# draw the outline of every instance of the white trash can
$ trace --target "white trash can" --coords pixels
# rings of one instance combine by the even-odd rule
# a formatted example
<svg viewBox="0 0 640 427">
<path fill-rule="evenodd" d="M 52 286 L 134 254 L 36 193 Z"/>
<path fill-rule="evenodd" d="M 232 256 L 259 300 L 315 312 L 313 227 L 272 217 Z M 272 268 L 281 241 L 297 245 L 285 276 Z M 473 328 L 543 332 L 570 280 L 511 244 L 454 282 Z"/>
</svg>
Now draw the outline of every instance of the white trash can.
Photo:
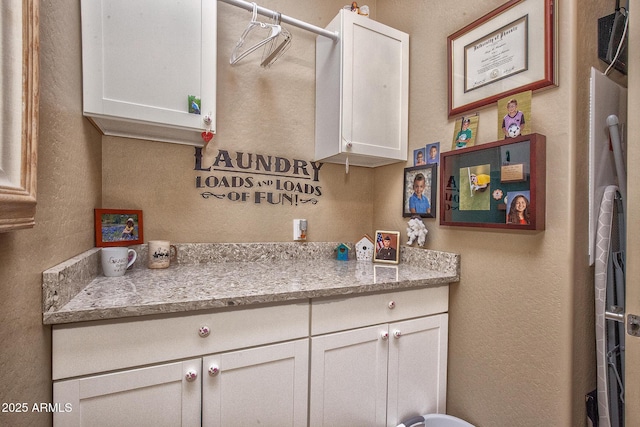
<svg viewBox="0 0 640 427">
<path fill-rule="evenodd" d="M 476 427 L 465 421 L 455 417 L 443 414 L 428 414 L 423 416 L 419 416 L 405 421 L 396 427 L 412 427 L 416 426 L 433 427 Z"/>
</svg>

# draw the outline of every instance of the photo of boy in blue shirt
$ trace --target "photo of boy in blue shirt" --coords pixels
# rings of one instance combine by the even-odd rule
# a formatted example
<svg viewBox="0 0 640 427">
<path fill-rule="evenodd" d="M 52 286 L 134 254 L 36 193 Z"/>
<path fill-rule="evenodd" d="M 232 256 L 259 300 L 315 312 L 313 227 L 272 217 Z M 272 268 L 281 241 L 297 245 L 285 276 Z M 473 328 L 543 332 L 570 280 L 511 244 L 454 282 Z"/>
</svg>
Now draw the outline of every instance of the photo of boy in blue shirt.
<svg viewBox="0 0 640 427">
<path fill-rule="evenodd" d="M 423 193 L 425 189 L 426 180 L 424 175 L 422 173 L 418 173 L 415 177 L 413 183 L 413 188 L 414 192 L 411 196 L 409 200 L 409 209 L 411 213 L 422 214 L 430 214 L 430 203 L 427 197 Z"/>
</svg>

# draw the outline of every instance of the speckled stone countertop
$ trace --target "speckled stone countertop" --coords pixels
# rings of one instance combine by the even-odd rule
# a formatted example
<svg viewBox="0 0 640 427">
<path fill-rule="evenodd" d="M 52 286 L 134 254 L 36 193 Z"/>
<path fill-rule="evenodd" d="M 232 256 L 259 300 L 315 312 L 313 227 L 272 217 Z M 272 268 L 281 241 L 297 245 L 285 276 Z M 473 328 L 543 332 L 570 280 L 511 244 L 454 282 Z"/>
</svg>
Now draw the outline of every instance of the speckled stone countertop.
<svg viewBox="0 0 640 427">
<path fill-rule="evenodd" d="M 56 324 L 190 311 L 244 305 L 301 300 L 320 297 L 346 295 L 397 289 L 445 285 L 459 280 L 460 258 L 458 254 L 402 246 L 400 264 L 396 265 L 353 260 L 337 262 L 334 251 L 338 243 L 286 243 L 216 244 L 177 244 L 179 259 L 166 269 L 150 269 L 146 267 L 147 245 L 130 246 L 139 254 L 136 261 L 123 277 L 103 277 L 100 265 L 100 248 L 94 248 L 48 270 L 43 273 L 43 324 Z"/>
</svg>

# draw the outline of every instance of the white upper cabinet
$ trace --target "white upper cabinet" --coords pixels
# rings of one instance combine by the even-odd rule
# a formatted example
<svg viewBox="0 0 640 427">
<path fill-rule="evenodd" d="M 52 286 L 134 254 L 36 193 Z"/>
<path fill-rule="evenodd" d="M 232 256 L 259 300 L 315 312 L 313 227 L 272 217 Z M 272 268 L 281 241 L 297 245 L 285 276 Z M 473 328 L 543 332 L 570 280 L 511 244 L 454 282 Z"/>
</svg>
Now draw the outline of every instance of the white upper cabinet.
<svg viewBox="0 0 640 427">
<path fill-rule="evenodd" d="M 342 10 L 326 28 L 341 35 L 338 43 L 322 36 L 316 39 L 316 138 L 315 159 L 332 163 L 348 163 L 352 165 L 374 167 L 407 160 L 408 128 L 409 35 L 402 32 L 347 10 Z"/>
<path fill-rule="evenodd" d="M 210 130 L 215 133 L 216 81 L 216 50 L 217 2 L 209 0 L 164 0 L 160 3 L 155 0 L 82 0 L 83 105 L 84 113 L 104 134 L 195 145 L 203 145 L 201 133 L 206 130 L 205 115 L 211 116 Z M 199 115 L 190 111 L 190 96 L 199 99 Z"/>
</svg>

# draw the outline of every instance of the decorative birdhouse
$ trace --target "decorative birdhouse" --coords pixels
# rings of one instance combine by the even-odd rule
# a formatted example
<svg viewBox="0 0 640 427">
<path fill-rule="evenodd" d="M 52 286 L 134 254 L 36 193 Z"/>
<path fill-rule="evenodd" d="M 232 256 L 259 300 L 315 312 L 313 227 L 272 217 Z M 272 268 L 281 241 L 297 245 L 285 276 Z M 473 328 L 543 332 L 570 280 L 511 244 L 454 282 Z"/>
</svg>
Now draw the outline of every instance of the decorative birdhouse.
<svg viewBox="0 0 640 427">
<path fill-rule="evenodd" d="M 348 253 L 350 249 L 346 244 L 342 243 L 335 248 L 335 249 L 337 253 L 337 260 L 349 261 L 348 260 Z"/>
<path fill-rule="evenodd" d="M 356 248 L 356 256 L 357 260 L 361 260 L 370 261 L 373 259 L 374 250 L 375 246 L 372 238 L 366 234 L 356 243 L 355 250 Z"/>
</svg>

